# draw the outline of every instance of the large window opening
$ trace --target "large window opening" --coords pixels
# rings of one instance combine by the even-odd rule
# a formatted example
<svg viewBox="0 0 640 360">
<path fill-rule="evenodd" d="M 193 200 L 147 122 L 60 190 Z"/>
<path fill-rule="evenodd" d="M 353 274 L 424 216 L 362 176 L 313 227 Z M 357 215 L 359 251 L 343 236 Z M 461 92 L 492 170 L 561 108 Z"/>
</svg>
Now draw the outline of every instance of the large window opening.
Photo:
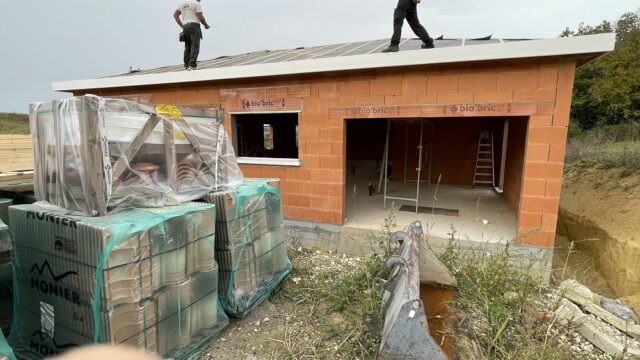
<svg viewBox="0 0 640 360">
<path fill-rule="evenodd" d="M 234 114 L 234 142 L 237 154 L 240 163 L 251 164 L 282 165 L 290 165 L 295 166 L 299 165 L 298 154 L 298 113 L 266 113 L 262 114 Z"/>
</svg>

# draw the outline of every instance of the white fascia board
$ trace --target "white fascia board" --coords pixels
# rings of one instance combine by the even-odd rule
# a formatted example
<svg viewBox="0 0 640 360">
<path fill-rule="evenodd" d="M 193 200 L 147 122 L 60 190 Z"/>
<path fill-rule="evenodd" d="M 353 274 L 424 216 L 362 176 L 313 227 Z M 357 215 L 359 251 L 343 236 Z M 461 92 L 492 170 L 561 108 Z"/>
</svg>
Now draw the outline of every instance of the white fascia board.
<svg viewBox="0 0 640 360">
<path fill-rule="evenodd" d="M 517 41 L 480 45 L 462 46 L 409 51 L 387 54 L 380 53 L 273 63 L 248 65 L 196 70 L 142 75 L 133 75 L 71 81 L 53 82 L 53 91 L 68 91 L 171 84 L 276 76 L 369 69 L 482 61 L 488 61 L 568 55 L 597 54 L 605 53 L 614 50 L 616 36 L 612 33 L 563 38 Z"/>
</svg>

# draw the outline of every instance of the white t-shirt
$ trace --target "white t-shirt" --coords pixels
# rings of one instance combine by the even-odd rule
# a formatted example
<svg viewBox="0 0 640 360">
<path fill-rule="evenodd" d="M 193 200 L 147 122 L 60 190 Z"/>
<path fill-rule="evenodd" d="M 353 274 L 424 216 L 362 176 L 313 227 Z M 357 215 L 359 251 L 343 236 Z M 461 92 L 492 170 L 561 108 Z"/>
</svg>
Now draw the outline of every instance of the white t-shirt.
<svg viewBox="0 0 640 360">
<path fill-rule="evenodd" d="M 200 23 L 200 22 L 195 14 L 199 13 L 203 11 L 199 2 L 195 0 L 183 0 L 178 9 L 181 13 L 182 24 L 195 23 Z"/>
</svg>

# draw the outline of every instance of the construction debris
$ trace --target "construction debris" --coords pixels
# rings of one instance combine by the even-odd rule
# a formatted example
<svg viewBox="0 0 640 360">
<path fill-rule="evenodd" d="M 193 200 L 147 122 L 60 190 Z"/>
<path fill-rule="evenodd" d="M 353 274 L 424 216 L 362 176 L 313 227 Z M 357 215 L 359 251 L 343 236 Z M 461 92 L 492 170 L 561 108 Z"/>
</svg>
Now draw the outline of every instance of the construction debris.
<svg viewBox="0 0 640 360">
<path fill-rule="evenodd" d="M 574 280 L 567 280 L 559 286 L 561 299 L 555 313 L 560 324 L 565 326 L 574 328 L 579 334 L 605 353 L 611 355 L 619 355 L 635 357 L 640 356 L 640 343 L 637 339 L 639 329 L 637 325 L 624 320 L 609 312 L 600 306 L 601 298 L 583 285 Z"/>
</svg>

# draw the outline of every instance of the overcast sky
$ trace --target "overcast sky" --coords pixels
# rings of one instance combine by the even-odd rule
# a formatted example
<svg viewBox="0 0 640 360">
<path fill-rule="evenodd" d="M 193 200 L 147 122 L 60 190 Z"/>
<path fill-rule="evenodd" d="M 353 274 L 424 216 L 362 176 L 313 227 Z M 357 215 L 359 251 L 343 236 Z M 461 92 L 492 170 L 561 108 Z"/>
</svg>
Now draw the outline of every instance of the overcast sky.
<svg viewBox="0 0 640 360">
<path fill-rule="evenodd" d="M 178 0 L 19 0 L 5 4 L 0 29 L 0 112 L 27 112 L 29 102 L 69 96 L 51 91 L 52 81 L 85 79 L 126 72 L 131 65 L 145 69 L 181 63 L 183 47 L 177 40 L 179 29 L 171 17 Z M 387 38 L 391 35 L 392 15 L 397 0 L 202 0 L 204 15 L 213 28 L 205 32 L 199 60 L 266 49 L 290 48 Z M 640 8 L 640 0 L 424 0 L 419 7 L 420 19 L 432 36 L 463 37 L 479 37 L 489 35 L 522 38 L 556 37 L 568 26 L 575 29 L 580 22 L 596 25 L 604 19 L 615 20 L 623 13 Z M 413 36 L 407 24 L 402 36 Z"/>
</svg>

